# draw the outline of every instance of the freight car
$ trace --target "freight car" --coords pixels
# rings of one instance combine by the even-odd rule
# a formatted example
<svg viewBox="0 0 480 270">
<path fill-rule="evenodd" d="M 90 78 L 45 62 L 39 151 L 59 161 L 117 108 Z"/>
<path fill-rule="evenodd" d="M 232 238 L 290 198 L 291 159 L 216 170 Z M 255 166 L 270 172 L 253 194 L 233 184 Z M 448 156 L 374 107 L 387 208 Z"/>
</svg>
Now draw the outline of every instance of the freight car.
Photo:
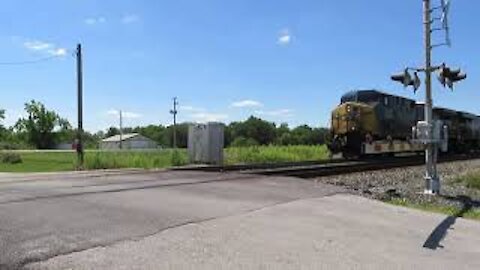
<svg viewBox="0 0 480 270">
<path fill-rule="evenodd" d="M 346 93 L 341 99 L 341 103 L 333 110 L 331 118 L 331 135 L 328 145 L 331 153 L 341 153 L 346 157 L 356 157 L 365 155 L 384 154 L 393 154 L 403 152 L 418 152 L 424 150 L 424 144 L 412 142 L 412 128 L 416 126 L 417 122 L 424 120 L 424 104 L 418 104 L 413 100 L 375 90 L 360 90 Z M 470 149 L 477 149 L 480 145 L 480 117 L 473 114 L 441 108 L 433 108 L 433 118 L 443 125 L 445 136 L 448 140 L 448 151 L 464 152 Z M 443 151 L 447 151 L 446 146 Z"/>
</svg>

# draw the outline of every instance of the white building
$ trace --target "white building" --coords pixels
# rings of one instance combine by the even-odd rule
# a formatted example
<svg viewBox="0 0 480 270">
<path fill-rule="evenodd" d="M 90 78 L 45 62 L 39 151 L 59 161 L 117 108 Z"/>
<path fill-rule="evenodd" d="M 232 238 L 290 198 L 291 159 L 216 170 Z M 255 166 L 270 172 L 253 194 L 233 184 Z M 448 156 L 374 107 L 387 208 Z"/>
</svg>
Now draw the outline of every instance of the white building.
<svg viewBox="0 0 480 270">
<path fill-rule="evenodd" d="M 158 147 L 158 144 L 153 140 L 141 135 L 137 133 L 128 133 L 130 134 L 116 135 L 102 140 L 100 146 L 101 149 L 113 149 L 111 150 L 120 149 L 154 149 Z"/>
</svg>

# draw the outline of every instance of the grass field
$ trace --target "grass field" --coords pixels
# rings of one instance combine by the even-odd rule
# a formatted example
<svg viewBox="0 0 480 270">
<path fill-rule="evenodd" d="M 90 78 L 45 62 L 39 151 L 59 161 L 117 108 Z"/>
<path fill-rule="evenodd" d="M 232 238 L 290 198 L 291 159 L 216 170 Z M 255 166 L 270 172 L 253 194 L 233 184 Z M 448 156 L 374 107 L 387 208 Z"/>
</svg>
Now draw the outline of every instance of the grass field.
<svg viewBox="0 0 480 270">
<path fill-rule="evenodd" d="M 145 168 L 145 169 L 170 167 L 176 165 L 183 165 L 187 163 L 186 151 L 182 150 L 175 152 L 172 150 L 164 150 L 160 151 L 153 151 L 143 152 L 135 151 L 101 152 L 91 152 L 87 151 L 85 154 L 85 168 L 90 170 L 99 169 L 134 168 Z M 75 170 L 77 162 L 76 157 L 76 153 L 72 152 L 23 152 L 19 154 L 24 162 L 16 164 L 0 164 L 0 172 L 42 172 L 65 171 Z"/>
<path fill-rule="evenodd" d="M 97 169 L 136 168 L 143 168 L 147 169 L 158 168 L 163 168 L 187 164 L 187 154 L 185 149 L 181 149 L 176 152 L 172 150 L 146 151 L 119 151 L 111 152 L 89 151 L 85 152 L 85 167 L 90 170 Z M 299 161 L 322 160 L 328 158 L 328 149 L 324 146 L 257 146 L 253 147 L 237 147 L 225 149 L 225 164 L 284 162 Z M 30 152 L 26 151 L 17 153 L 21 156 L 23 162 L 18 164 L 8 164 L 0 163 L 0 172 L 39 172 L 70 171 L 76 169 L 76 154 L 73 152 L 55 152 L 51 151 L 45 152 Z"/>
<path fill-rule="evenodd" d="M 309 161 L 322 160 L 329 158 L 329 152 L 326 146 L 322 145 L 323 146 L 263 146 L 241 147 L 231 147 L 225 149 L 225 163 L 228 164 L 251 163 L 260 163 L 283 162 Z"/>
</svg>

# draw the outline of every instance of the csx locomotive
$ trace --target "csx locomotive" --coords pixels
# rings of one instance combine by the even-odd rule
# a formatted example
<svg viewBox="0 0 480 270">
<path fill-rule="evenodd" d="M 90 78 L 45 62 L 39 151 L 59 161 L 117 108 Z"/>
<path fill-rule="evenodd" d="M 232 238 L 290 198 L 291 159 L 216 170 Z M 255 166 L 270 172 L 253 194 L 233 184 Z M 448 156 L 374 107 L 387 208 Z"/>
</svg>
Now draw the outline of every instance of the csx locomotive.
<svg viewBox="0 0 480 270">
<path fill-rule="evenodd" d="M 375 90 L 360 90 L 346 93 L 341 99 L 341 103 L 333 111 L 331 117 L 331 131 L 329 147 L 332 153 L 341 153 L 346 157 L 380 154 L 391 154 L 403 152 L 418 152 L 424 150 L 424 145 L 412 142 L 412 128 L 416 126 L 417 122 L 424 120 L 424 104 L 417 104 L 414 100 L 389 94 Z M 447 143 L 449 152 L 465 152 L 471 149 L 478 149 L 480 145 L 480 117 L 473 114 L 442 108 L 433 108 L 433 120 L 440 120 L 444 128 Z"/>
</svg>

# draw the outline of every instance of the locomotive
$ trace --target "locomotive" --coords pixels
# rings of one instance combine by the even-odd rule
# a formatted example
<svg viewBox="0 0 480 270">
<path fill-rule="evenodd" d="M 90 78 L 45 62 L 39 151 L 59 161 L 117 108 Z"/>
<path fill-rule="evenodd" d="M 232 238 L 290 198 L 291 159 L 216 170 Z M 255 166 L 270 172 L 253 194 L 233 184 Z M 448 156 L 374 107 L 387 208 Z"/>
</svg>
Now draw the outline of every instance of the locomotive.
<svg viewBox="0 0 480 270">
<path fill-rule="evenodd" d="M 389 94 L 376 90 L 358 90 L 349 92 L 342 96 L 340 104 L 333 111 L 331 117 L 331 132 L 328 147 L 333 154 L 341 153 L 346 157 L 358 157 L 368 155 L 391 154 L 406 152 L 419 152 L 425 149 L 423 144 L 417 143 L 412 139 L 417 122 L 424 120 L 424 104 L 420 104 L 411 99 Z M 466 152 L 480 147 L 480 117 L 474 114 L 442 108 L 433 108 L 433 120 L 442 124 L 446 145 L 442 151 L 446 152 Z"/>
</svg>

